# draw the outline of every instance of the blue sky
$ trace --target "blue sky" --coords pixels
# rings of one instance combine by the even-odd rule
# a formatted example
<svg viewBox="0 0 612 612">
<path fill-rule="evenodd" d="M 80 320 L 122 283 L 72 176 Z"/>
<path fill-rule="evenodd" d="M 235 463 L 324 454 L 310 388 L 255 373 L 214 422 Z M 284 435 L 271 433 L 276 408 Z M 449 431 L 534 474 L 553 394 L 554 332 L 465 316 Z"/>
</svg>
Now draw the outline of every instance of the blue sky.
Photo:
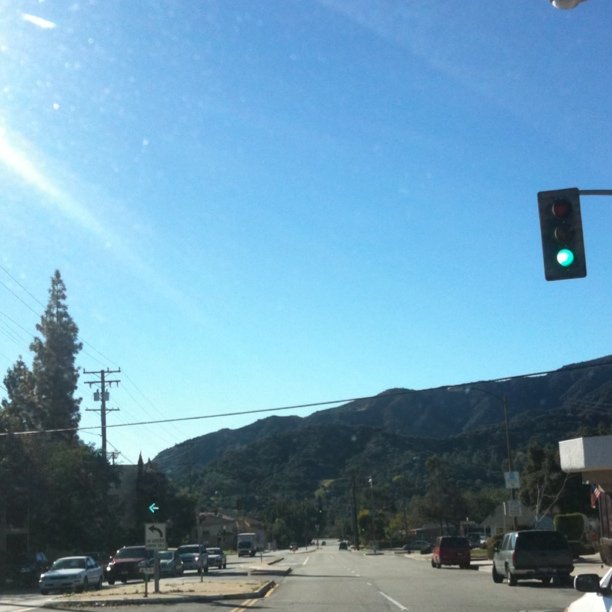
<svg viewBox="0 0 612 612">
<path fill-rule="evenodd" d="M 67 287 L 69 309 L 86 344 L 77 361 L 84 370 L 122 369 L 120 386 L 112 388 L 108 425 L 222 414 L 373 395 L 394 387 L 420 389 L 546 370 L 612 353 L 607 328 L 612 292 L 608 279 L 610 200 L 602 197 L 582 198 L 588 278 L 553 283 L 544 281 L 536 192 L 565 187 L 612 189 L 611 56 L 608 50 L 612 13 L 606 0 L 590 0 L 570 11 L 554 10 L 547 1 L 252 0 L 0 2 L 0 161 L 2 237 L 0 244 L 0 370 L 4 374 L 21 354 L 30 363 L 29 343 L 47 299 L 51 275 L 59 268 Z M 148 458 L 181 441 L 226 427 L 236 428 L 266 414 L 108 429 L 109 446 L 124 464 Z M 83 427 L 96 427 L 100 423 L 90 387 L 81 385 Z M 100 445 L 98 429 L 82 431 L 84 441 Z M 280 414 L 309 414 L 304 408 Z"/>
</svg>

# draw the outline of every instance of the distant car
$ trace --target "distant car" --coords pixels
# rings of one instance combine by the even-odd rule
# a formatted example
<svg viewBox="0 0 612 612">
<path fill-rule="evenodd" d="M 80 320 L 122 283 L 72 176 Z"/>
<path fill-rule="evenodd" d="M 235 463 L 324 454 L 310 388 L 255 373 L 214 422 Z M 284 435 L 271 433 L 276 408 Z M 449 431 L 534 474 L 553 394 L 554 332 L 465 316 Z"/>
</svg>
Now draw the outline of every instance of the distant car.
<svg viewBox="0 0 612 612">
<path fill-rule="evenodd" d="M 402 550 L 406 552 L 417 552 L 426 553 L 431 552 L 432 545 L 429 541 L 420 539 L 422 540 L 417 540 L 411 541 L 402 546 Z"/>
<path fill-rule="evenodd" d="M 160 573 L 161 576 L 181 576 L 183 573 L 183 563 L 180 557 L 176 551 L 168 550 L 158 552 Z"/>
<path fill-rule="evenodd" d="M 118 550 L 111 558 L 105 570 L 105 577 L 109 585 L 113 585 L 118 579 L 125 584 L 128 580 L 143 579 L 143 570 L 148 566 L 152 566 L 154 559 L 154 551 L 143 546 L 126 546 Z"/>
<path fill-rule="evenodd" d="M 467 537 L 471 549 L 477 548 L 481 547 L 486 538 L 479 533 L 470 533 L 465 537 Z"/>
<path fill-rule="evenodd" d="M 439 536 L 433 546 L 431 565 L 439 569 L 444 565 L 457 565 L 463 569 L 469 568 L 471 563 L 471 555 L 469 542 L 467 538 L 460 536 Z"/>
<path fill-rule="evenodd" d="M 69 590 L 79 592 L 86 590 L 91 587 L 101 589 L 103 578 L 103 570 L 93 558 L 88 556 L 71 556 L 57 559 L 48 570 L 41 575 L 39 581 L 39 587 L 41 594 L 45 595 L 52 591 L 62 591 Z"/>
<path fill-rule="evenodd" d="M 339 550 L 348 550 L 348 542 L 346 541 L 340 541 L 339 544 Z"/>
<path fill-rule="evenodd" d="M 208 567 L 216 567 L 219 569 L 226 569 L 227 563 L 226 555 L 223 550 L 219 547 L 207 547 L 206 550 L 208 558 Z"/>
<path fill-rule="evenodd" d="M 177 547 L 177 552 L 183 564 L 183 570 L 188 571 L 190 570 L 199 572 L 208 573 L 209 568 L 208 563 L 208 556 L 204 545 L 198 544 L 188 544 Z"/>
<path fill-rule="evenodd" d="M 607 612 L 612 609 L 612 570 L 609 570 L 602 579 L 598 574 L 582 574 L 575 577 L 574 582 L 574 587 L 576 590 L 584 593 L 581 597 L 573 602 L 566 608 L 566 612 Z"/>
<path fill-rule="evenodd" d="M 573 563 L 573 556 L 566 539 L 559 531 L 535 530 L 521 530 L 506 533 L 500 545 L 496 546 L 494 551 L 492 569 L 492 578 L 495 583 L 501 583 L 505 577 L 509 586 L 516 586 L 518 579 L 537 579 L 548 585 L 552 579 L 561 584 L 566 584 L 570 582 L 570 575 L 574 568 Z"/>
</svg>

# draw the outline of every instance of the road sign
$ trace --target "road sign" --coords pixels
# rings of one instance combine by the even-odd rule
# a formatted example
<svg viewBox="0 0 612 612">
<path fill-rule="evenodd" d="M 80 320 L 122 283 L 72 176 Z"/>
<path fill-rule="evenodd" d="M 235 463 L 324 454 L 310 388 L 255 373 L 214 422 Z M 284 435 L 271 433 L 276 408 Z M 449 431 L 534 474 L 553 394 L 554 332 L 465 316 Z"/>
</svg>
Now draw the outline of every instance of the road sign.
<svg viewBox="0 0 612 612">
<path fill-rule="evenodd" d="M 155 513 L 156 510 L 159 510 L 159 506 L 154 502 L 149 506 L 149 510 L 151 513 Z"/>
<path fill-rule="evenodd" d="M 506 488 L 511 489 L 520 489 L 520 477 L 519 472 L 515 471 L 510 472 L 505 472 L 504 474 L 505 480 L 505 484 Z"/>
<path fill-rule="evenodd" d="M 145 523 L 145 546 L 154 550 L 164 550 L 167 548 L 166 539 L 166 523 Z"/>
<path fill-rule="evenodd" d="M 519 500 L 513 500 L 508 501 L 504 503 L 504 507 L 506 516 L 515 517 L 520 517 L 522 514 L 522 509 L 521 504 Z"/>
</svg>

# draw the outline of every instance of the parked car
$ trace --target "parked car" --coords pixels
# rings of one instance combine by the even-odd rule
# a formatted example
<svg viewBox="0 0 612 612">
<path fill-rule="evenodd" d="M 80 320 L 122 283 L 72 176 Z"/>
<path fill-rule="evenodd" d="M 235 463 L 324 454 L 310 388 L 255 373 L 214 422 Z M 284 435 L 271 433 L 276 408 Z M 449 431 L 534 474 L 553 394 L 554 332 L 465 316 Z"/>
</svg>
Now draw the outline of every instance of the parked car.
<svg viewBox="0 0 612 612">
<path fill-rule="evenodd" d="M 208 573 L 209 568 L 208 561 L 208 556 L 204 545 L 198 544 L 188 544 L 177 547 L 177 552 L 183 563 L 183 571 L 194 570 L 200 573 Z"/>
<path fill-rule="evenodd" d="M 216 567 L 219 569 L 225 569 L 227 566 L 227 562 L 226 555 L 223 550 L 219 547 L 211 547 L 206 549 L 207 554 L 208 558 L 208 567 Z"/>
<path fill-rule="evenodd" d="M 470 548 L 472 549 L 481 547 L 486 541 L 486 537 L 479 533 L 473 532 L 466 536 L 469 542 Z"/>
<path fill-rule="evenodd" d="M 39 588 L 41 593 L 45 595 L 52 591 L 60 591 L 69 590 L 79 592 L 86 590 L 90 587 L 101 589 L 103 578 L 103 570 L 93 558 L 88 556 L 72 556 L 57 559 L 52 565 L 49 570 L 41 574 L 39 581 Z"/>
<path fill-rule="evenodd" d="M 160 576 L 179 576 L 183 574 L 183 563 L 177 551 L 171 550 L 167 550 L 158 552 L 159 562 Z"/>
<path fill-rule="evenodd" d="M 408 552 L 413 552 L 428 553 L 432 551 L 432 545 L 429 541 L 420 539 L 407 542 L 402 548 L 403 551 Z"/>
<path fill-rule="evenodd" d="M 464 569 L 469 568 L 471 563 L 471 558 L 470 547 L 468 539 L 462 536 L 441 536 L 436 539 L 434 545 L 431 563 L 432 567 L 441 568 L 442 565 L 458 565 Z"/>
<path fill-rule="evenodd" d="M 24 586 L 37 586 L 41 574 L 49 568 L 50 564 L 44 552 L 21 553 L 12 565 L 10 573 L 14 582 L 19 585 Z"/>
<path fill-rule="evenodd" d="M 552 579 L 561 584 L 568 583 L 573 569 L 573 557 L 566 539 L 559 531 L 533 530 L 523 530 L 506 533 L 503 538 L 500 545 L 496 546 L 494 551 L 492 569 L 492 577 L 494 582 L 501 583 L 505 577 L 509 586 L 516 586 L 518 579 L 538 579 L 547 585 Z"/>
<path fill-rule="evenodd" d="M 602 579 L 598 574 L 582 574 L 575 577 L 574 582 L 574 587 L 577 591 L 585 593 L 581 597 L 570 604 L 565 610 L 565 612 L 607 612 L 612 609 L 612 570 L 609 570 Z"/>
<path fill-rule="evenodd" d="M 112 586 L 118 579 L 125 584 L 128 580 L 143 579 L 143 570 L 148 566 L 152 566 L 154 561 L 154 551 L 143 546 L 128 546 L 120 548 L 111 558 L 105 570 L 105 577 L 108 583 Z"/>
</svg>

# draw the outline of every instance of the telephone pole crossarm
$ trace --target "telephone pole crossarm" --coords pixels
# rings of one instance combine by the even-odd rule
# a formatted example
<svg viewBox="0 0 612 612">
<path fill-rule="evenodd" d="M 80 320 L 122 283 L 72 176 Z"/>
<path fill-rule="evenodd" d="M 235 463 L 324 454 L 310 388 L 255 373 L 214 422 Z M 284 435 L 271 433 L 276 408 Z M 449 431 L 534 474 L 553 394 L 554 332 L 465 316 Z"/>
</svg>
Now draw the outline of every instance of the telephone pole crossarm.
<svg viewBox="0 0 612 612">
<path fill-rule="evenodd" d="M 91 386 L 96 385 L 100 385 L 100 394 L 101 406 L 100 410 L 101 416 L 101 426 L 102 448 L 103 455 L 106 460 L 107 454 L 106 425 L 106 413 L 110 411 L 116 411 L 120 409 L 116 408 L 108 409 L 106 406 L 107 394 L 106 387 L 107 385 L 112 386 L 112 384 L 119 384 L 119 380 L 106 380 L 106 374 L 112 374 L 121 372 L 120 368 L 116 370 L 111 370 L 107 368 L 106 370 L 94 371 L 83 371 L 84 374 L 98 375 L 100 379 L 91 381 L 85 381 L 85 383 Z M 87 409 L 90 411 L 98 411 L 98 409 Z"/>
</svg>

